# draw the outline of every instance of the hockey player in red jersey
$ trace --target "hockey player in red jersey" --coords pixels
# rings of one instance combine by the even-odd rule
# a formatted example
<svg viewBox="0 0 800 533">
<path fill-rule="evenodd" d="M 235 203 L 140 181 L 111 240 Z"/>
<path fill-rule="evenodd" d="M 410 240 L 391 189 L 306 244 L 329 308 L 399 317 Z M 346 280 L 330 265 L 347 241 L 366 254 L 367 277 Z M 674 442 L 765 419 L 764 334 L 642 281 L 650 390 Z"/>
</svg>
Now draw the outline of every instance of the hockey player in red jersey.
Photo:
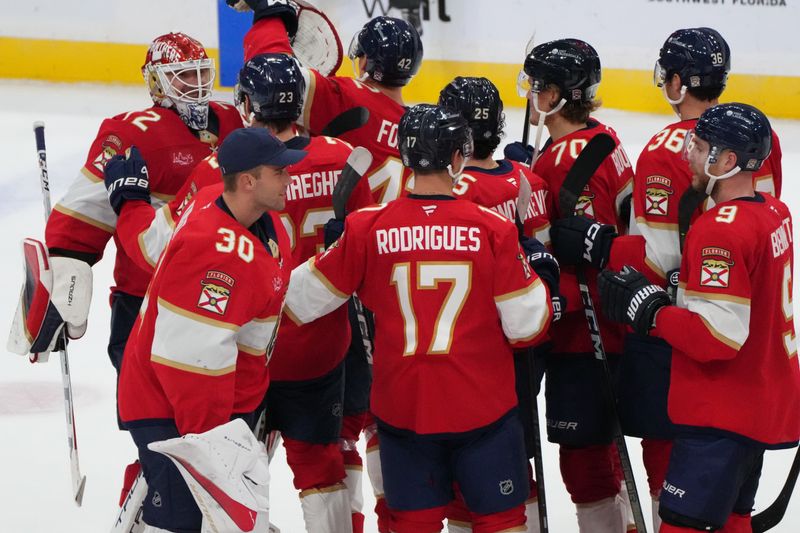
<svg viewBox="0 0 800 533">
<path fill-rule="evenodd" d="M 116 229 L 119 213 L 119 204 L 114 196 L 109 200 L 104 183 L 104 170 L 109 159 L 135 145 L 149 165 L 149 192 L 140 198 L 158 207 L 170 199 L 183 184 L 193 167 L 215 149 L 216 144 L 232 130 L 241 126 L 241 120 L 234 107 L 209 100 L 214 78 L 214 65 L 199 42 L 181 33 L 170 33 L 156 38 L 150 46 L 142 71 L 154 103 L 151 108 L 121 114 L 103 121 L 80 174 L 65 195 L 55 206 L 46 226 L 46 243 L 51 255 L 79 260 L 92 265 L 101 258 L 108 240 L 115 237 L 117 252 L 114 273 L 115 284 L 111 292 L 112 322 L 108 352 L 113 365 L 119 370 L 125 343 L 142 301 L 150 275 L 132 262 L 117 239 Z"/>
<path fill-rule="evenodd" d="M 346 307 L 301 328 L 286 320 L 281 324 L 278 344 L 270 363 L 271 384 L 267 405 L 267 428 L 281 431 L 289 463 L 295 475 L 295 487 L 301 491 L 302 505 L 309 531 L 343 530 L 342 522 L 350 521 L 348 495 L 342 484 L 345 474 L 339 439 L 342 415 L 343 361 L 350 339 Z M 290 148 L 307 152 L 307 157 L 288 168 L 292 181 L 287 190 L 286 206 L 279 213 L 291 243 L 293 260 L 297 265 L 324 248 L 322 226 L 332 215 L 332 190 L 352 149 L 346 142 L 323 136 L 310 138 L 298 136 L 294 123 L 302 111 L 305 83 L 296 60 L 284 54 L 261 54 L 250 59 L 240 71 L 234 95 L 243 117 L 251 127 L 268 129 Z M 127 202 L 124 207 L 125 225 L 120 229 L 123 244 L 131 246 L 130 255 L 149 265 L 156 262 L 172 232 L 172 223 L 195 197 L 208 197 L 207 188 L 218 189 L 221 183 L 221 172 L 216 155 L 211 155 L 197 166 L 174 200 L 157 213 L 145 202 Z M 363 181 L 351 194 L 347 209 L 352 210 L 372 204 L 372 196 L 367 183 Z M 364 517 L 360 514 L 354 518 L 359 529 Z M 318 344 L 321 337 L 329 338 L 323 347 Z"/>
<path fill-rule="evenodd" d="M 551 315 L 547 288 L 530 268 L 519 245 L 516 227 L 494 211 L 454 197 L 451 189 L 472 150 L 470 132 L 464 117 L 437 106 L 421 105 L 410 108 L 400 123 L 399 136 L 404 164 L 415 170 L 416 180 L 411 195 L 386 204 L 363 209 L 348 216 L 343 236 L 323 253 L 294 270 L 287 299 L 287 314 L 303 323 L 340 307 L 354 290 L 375 313 L 377 327 L 371 408 L 379 423 L 381 466 L 391 518 L 391 532 L 439 532 L 456 481 L 472 515 L 474 532 L 507 531 L 522 526 L 528 485 L 522 429 L 516 413 L 516 395 L 508 385 L 514 378 L 512 347 L 535 344 L 544 334 Z M 459 417 L 452 417 L 452 404 L 459 404 Z"/>
<path fill-rule="evenodd" d="M 609 232 L 595 235 L 592 249 L 595 256 L 615 229 L 622 232 L 626 225 L 621 214 L 622 199 L 630 193 L 633 174 L 628 158 L 613 130 L 591 118 L 590 114 L 600 106 L 594 96 L 600 81 L 600 60 L 595 50 L 588 44 L 577 39 L 563 39 L 537 45 L 527 56 L 520 80 L 522 89 L 529 97 L 531 109 L 531 124 L 537 124 L 542 114 L 550 135 L 533 170 L 545 179 L 552 194 L 557 197 L 566 175 L 585 146 L 597 133 L 611 136 L 617 146 L 593 175 L 579 197 L 574 213 L 560 213 L 557 205 L 552 209 L 550 234 L 554 252 L 562 267 L 560 289 L 567 301 L 567 309 L 560 321 L 554 323 L 551 329 L 552 353 L 547 356 L 547 416 L 549 441 L 560 443 L 560 461 L 562 477 L 576 507 L 580 532 L 625 533 L 627 524 L 625 497 L 615 451 L 611 443 L 613 422 L 605 394 L 606 385 L 602 367 L 595 359 L 575 275 L 575 266 L 583 260 L 584 230 L 596 221 L 608 225 Z M 601 319 L 600 328 L 605 348 L 614 363 L 622 349 L 623 329 L 618 325 Z M 597 297 L 591 270 L 588 275 L 590 292 Z M 598 269 L 604 265 L 596 261 L 590 268 Z"/>
<path fill-rule="evenodd" d="M 403 89 L 418 71 L 422 62 L 423 46 L 417 30 L 405 20 L 382 16 L 372 19 L 353 37 L 348 53 L 353 62 L 356 78 L 324 75 L 316 70 L 303 68 L 306 85 L 304 110 L 297 122 L 312 134 L 320 134 L 325 126 L 344 112 L 360 106 L 370 111 L 366 124 L 338 136 L 354 146 L 364 146 L 374 155 L 366 176 L 376 202 L 387 202 L 406 194 L 411 187 L 412 171 L 401 163 L 398 145 L 398 123 L 405 110 Z M 229 0 L 228 4 L 245 3 L 254 10 L 254 23 L 244 40 L 245 59 L 264 52 L 292 53 L 289 37 L 297 30 L 297 15 L 292 3 L 279 0 Z M 378 445 L 373 425 L 363 413 L 344 418 L 345 435 L 343 445 L 349 449 L 353 468 L 347 471 L 355 488 L 361 460 L 355 447 L 362 426 L 367 426 L 365 432 L 368 440 L 366 464 L 376 497 L 376 509 L 380 532 L 388 531 L 378 463 Z M 357 370 L 361 377 L 355 382 L 348 377 L 348 390 L 361 387 L 362 382 L 368 379 L 369 371 L 364 367 L 367 355 L 358 328 L 354 328 L 347 370 Z M 355 407 L 366 403 L 366 398 L 352 398 L 348 391 L 346 401 Z"/>
<path fill-rule="evenodd" d="M 661 533 L 702 530 L 738 533 L 751 532 L 750 519 L 765 449 L 793 447 L 800 437 L 800 371 L 796 354 L 792 300 L 793 239 L 789 208 L 771 195 L 754 191 L 753 176 L 770 154 L 771 130 L 767 118 L 754 107 L 736 103 L 714 106 L 705 111 L 687 136 L 686 151 L 694 189 L 709 194 L 716 204 L 697 219 L 687 234 L 681 262 L 677 300 L 674 306 L 660 285 L 651 284 L 643 274 L 632 270 L 602 272 L 600 282 L 603 309 L 610 318 L 627 324 L 640 334 L 661 337 L 673 347 L 668 409 L 677 430 L 660 499 Z"/>
<path fill-rule="evenodd" d="M 516 217 L 516 201 L 519 194 L 520 179 L 527 179 L 532 191 L 528 212 L 522 214 L 524 236 L 549 244 L 549 223 L 548 212 L 551 199 L 544 180 L 532 172 L 529 167 L 509 159 L 495 160 L 493 156 L 502 136 L 505 123 L 502 101 L 495 85 L 486 78 L 457 77 L 440 92 L 439 105 L 457 111 L 468 121 L 473 139 L 474 150 L 453 190 L 455 195 L 492 209 L 511 220 Z M 514 354 L 516 386 L 522 422 L 526 438 L 527 457 L 533 457 L 533 437 L 529 413 L 538 390 L 530 390 L 529 364 L 524 358 L 529 356 L 529 351 L 521 351 Z M 448 528 L 451 533 L 470 530 L 469 515 L 462 498 L 448 508 Z M 553 320 L 560 314 L 561 300 L 558 294 L 558 269 L 554 260 L 552 273 L 533 266 L 537 273 L 547 284 L 553 300 Z M 527 531 L 538 531 L 539 525 L 536 486 L 531 475 L 531 497 L 526 503 Z M 544 368 L 544 364 L 535 364 L 536 383 L 540 383 Z M 542 262 L 549 257 L 538 256 Z"/>
<path fill-rule="evenodd" d="M 191 433 L 201 433 L 240 416 L 253 428 L 269 382 L 267 363 L 273 347 L 292 261 L 290 242 L 276 211 L 284 207 L 290 177 L 285 166 L 299 162 L 307 153 L 289 149 L 261 127 L 234 131 L 220 147 L 219 157 L 225 192 L 210 201 L 193 203 L 185 214 L 159 263 L 146 295 L 144 307 L 134 326 L 123 357 L 118 396 L 121 417 L 137 446 L 149 493 L 144 502 L 144 521 L 151 526 L 172 531 L 200 531 L 202 516 L 182 478 L 169 459 L 147 449 L 149 443 Z M 148 175 L 144 162 L 135 152 L 123 164 L 126 176 Z"/>
</svg>

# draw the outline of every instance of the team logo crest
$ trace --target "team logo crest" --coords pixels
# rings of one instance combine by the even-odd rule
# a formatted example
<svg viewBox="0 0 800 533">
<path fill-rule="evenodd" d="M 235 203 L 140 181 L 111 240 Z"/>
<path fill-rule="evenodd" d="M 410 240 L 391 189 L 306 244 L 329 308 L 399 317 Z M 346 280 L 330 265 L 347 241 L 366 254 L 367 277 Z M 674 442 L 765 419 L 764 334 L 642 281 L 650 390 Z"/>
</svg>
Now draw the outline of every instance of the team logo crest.
<svg viewBox="0 0 800 533">
<path fill-rule="evenodd" d="M 588 187 L 586 187 L 578 198 L 574 210 L 574 214 L 580 216 L 585 216 L 589 218 L 594 218 L 593 198 L 596 196 L 589 191 Z"/>
<path fill-rule="evenodd" d="M 728 288 L 730 282 L 731 268 L 734 264 L 729 251 L 725 249 L 717 247 L 709 247 L 701 249 L 701 255 L 702 261 L 700 285 L 705 287 L 720 288 Z"/>
<path fill-rule="evenodd" d="M 109 135 L 103 142 L 101 145 L 102 149 L 93 162 L 94 167 L 101 172 L 103 172 L 108 161 L 122 150 L 122 141 L 115 135 Z"/>
<path fill-rule="evenodd" d="M 646 178 L 646 200 L 645 211 L 647 215 L 666 216 L 668 212 L 669 202 L 670 197 L 674 192 L 671 186 L 671 180 L 663 176 L 654 175 Z"/>
<path fill-rule="evenodd" d="M 510 479 L 499 482 L 500 493 L 503 495 L 509 495 L 514 492 L 514 488 L 513 481 Z"/>
<path fill-rule="evenodd" d="M 225 314 L 231 294 L 231 289 L 234 283 L 233 278 L 225 273 L 217 271 L 209 271 L 206 275 L 205 279 L 200 282 L 202 287 L 197 306 L 204 310 L 221 315 Z"/>
</svg>

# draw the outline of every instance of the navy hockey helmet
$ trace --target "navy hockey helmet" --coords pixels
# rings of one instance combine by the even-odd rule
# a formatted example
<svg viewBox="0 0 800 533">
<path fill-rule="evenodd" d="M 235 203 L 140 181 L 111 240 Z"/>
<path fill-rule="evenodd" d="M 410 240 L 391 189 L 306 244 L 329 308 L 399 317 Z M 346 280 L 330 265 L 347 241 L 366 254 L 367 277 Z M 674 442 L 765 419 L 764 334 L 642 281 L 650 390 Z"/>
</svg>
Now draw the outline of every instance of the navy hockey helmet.
<svg viewBox="0 0 800 533">
<path fill-rule="evenodd" d="M 294 121 L 300 116 L 304 102 L 305 82 L 301 71 L 295 59 L 285 54 L 268 53 L 255 56 L 248 61 L 239 72 L 234 93 L 235 103 L 241 111 L 245 96 L 249 97 L 250 110 L 255 118 L 263 122 L 282 119 Z"/>
<path fill-rule="evenodd" d="M 662 46 L 654 70 L 654 83 L 661 88 L 676 72 L 680 77 L 682 84 L 688 88 L 725 88 L 730 67 L 730 48 L 719 32 L 711 28 L 702 27 L 698 28 L 680 29 L 672 33 Z"/>
<path fill-rule="evenodd" d="M 385 16 L 380 16 L 371 20 L 353 37 L 348 54 L 351 60 L 364 56 L 366 60 L 365 72 L 377 82 L 388 86 L 401 87 L 406 85 L 419 70 L 423 55 L 423 46 L 419 34 L 412 24 L 404 20 Z"/>
<path fill-rule="evenodd" d="M 738 169 L 746 171 L 754 171 L 760 168 L 771 152 L 772 136 L 771 126 L 766 116 L 755 107 L 740 103 L 727 103 L 711 107 L 704 112 L 698 120 L 694 130 L 694 135 L 710 143 L 709 162 L 714 163 L 721 152 L 726 149 L 730 150 L 736 154 Z"/>
<path fill-rule="evenodd" d="M 466 161 L 472 154 L 472 138 L 469 126 L 465 118 L 458 112 L 437 105 L 421 104 L 407 109 L 399 124 L 399 147 L 402 160 L 404 165 L 415 170 L 431 171 L 448 169 L 453 177 L 459 173 L 450 168 L 453 154 L 460 150 Z"/>
<path fill-rule="evenodd" d="M 492 140 L 494 137 L 499 143 L 499 138 L 502 134 L 504 126 L 503 102 L 495 85 L 485 77 L 462 77 L 458 76 L 441 90 L 439 97 L 438 104 L 458 112 L 467 120 L 472 132 L 472 137 L 477 142 Z"/>
<path fill-rule="evenodd" d="M 556 40 L 538 45 L 527 55 L 520 81 L 526 93 L 528 89 L 538 93 L 551 83 L 560 89 L 561 97 L 567 101 L 591 101 L 595 97 L 601 78 L 601 63 L 596 50 L 590 45 L 582 40 L 569 38 Z M 529 88 L 523 86 L 530 82 Z"/>
</svg>

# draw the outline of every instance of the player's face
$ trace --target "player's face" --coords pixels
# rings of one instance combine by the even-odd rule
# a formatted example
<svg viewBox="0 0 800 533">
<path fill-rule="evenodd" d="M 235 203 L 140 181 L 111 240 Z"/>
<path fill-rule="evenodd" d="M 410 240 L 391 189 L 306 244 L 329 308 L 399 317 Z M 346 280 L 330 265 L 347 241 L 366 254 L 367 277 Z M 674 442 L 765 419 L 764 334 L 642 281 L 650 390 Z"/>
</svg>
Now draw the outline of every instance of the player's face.
<svg viewBox="0 0 800 533">
<path fill-rule="evenodd" d="M 291 182 L 291 177 L 287 170 L 287 167 L 279 167 L 263 165 L 258 170 L 253 188 L 255 200 L 258 206 L 266 210 L 280 210 L 284 209 L 286 201 L 286 191 L 287 187 Z"/>
<path fill-rule="evenodd" d="M 710 178 L 706 175 L 705 166 L 710 150 L 710 144 L 694 135 L 692 135 L 689 140 L 685 152 L 689 167 L 692 173 L 692 187 L 696 190 L 704 192 Z"/>
</svg>

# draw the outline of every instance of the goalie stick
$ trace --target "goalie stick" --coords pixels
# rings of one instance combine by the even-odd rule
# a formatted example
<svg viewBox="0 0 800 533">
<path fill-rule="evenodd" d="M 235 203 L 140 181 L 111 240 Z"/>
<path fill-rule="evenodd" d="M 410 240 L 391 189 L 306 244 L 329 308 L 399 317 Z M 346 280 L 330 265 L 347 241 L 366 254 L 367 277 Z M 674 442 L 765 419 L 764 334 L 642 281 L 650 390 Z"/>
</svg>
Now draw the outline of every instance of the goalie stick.
<svg viewBox="0 0 800 533">
<path fill-rule="evenodd" d="M 74 406 L 67 346 L 66 325 L 60 335 L 60 360 L 68 443 L 73 494 L 73 499 L 77 506 L 81 506 L 87 477 L 81 475 L 79 464 L 75 423 Z M 40 174 L 40 181 L 46 222 L 49 218 L 51 211 L 51 206 L 44 131 L 44 122 L 38 121 L 33 124 Z"/>
<path fill-rule="evenodd" d="M 612 376 L 603 344 L 596 313 L 590 294 L 584 269 L 580 264 L 575 270 L 583 305 L 596 359 L 602 362 L 606 383 L 605 389 L 613 420 L 614 441 L 616 445 L 636 528 L 639 533 L 647 533 L 646 525 L 642 511 L 629 454 L 620 422 L 613 385 Z M 583 149 L 568 172 L 559 192 L 559 206 L 562 217 L 570 216 L 573 212 L 581 192 L 600 165 L 615 150 L 615 142 L 609 135 L 601 133 L 594 136 Z"/>
<path fill-rule="evenodd" d="M 800 447 L 795 455 L 786 481 L 780 492 L 774 502 L 762 511 L 754 515 L 751 522 L 753 533 L 763 533 L 773 528 L 783 519 L 800 472 Z"/>
<path fill-rule="evenodd" d="M 344 220 L 346 213 L 346 205 L 353 190 L 367 170 L 372 161 L 372 154 L 366 149 L 360 146 L 355 148 L 348 158 L 346 164 L 341 173 L 332 193 L 334 217 L 338 220 Z M 367 360 L 371 365 L 373 352 L 373 328 L 371 320 L 366 310 L 357 295 L 353 294 L 351 298 L 357 319 Z"/>
<path fill-rule="evenodd" d="M 535 381 L 535 351 L 532 347 L 520 351 L 525 363 L 525 369 L 528 380 L 527 384 L 531 399 L 531 407 L 530 411 L 533 452 L 535 478 L 537 489 L 537 502 L 540 533 L 548 533 L 547 512 L 540 430 L 538 405 L 535 392 L 537 385 Z M 527 212 L 530 205 L 532 192 L 530 184 L 522 171 L 519 172 L 520 187 L 516 203 L 515 223 L 520 241 L 524 238 L 524 221 L 527 217 Z"/>
<path fill-rule="evenodd" d="M 348 132 L 359 128 L 366 124 L 369 119 L 370 114 L 368 109 L 362 106 L 357 106 L 343 112 L 332 119 L 321 131 L 322 135 L 330 137 L 338 137 Z"/>
</svg>

